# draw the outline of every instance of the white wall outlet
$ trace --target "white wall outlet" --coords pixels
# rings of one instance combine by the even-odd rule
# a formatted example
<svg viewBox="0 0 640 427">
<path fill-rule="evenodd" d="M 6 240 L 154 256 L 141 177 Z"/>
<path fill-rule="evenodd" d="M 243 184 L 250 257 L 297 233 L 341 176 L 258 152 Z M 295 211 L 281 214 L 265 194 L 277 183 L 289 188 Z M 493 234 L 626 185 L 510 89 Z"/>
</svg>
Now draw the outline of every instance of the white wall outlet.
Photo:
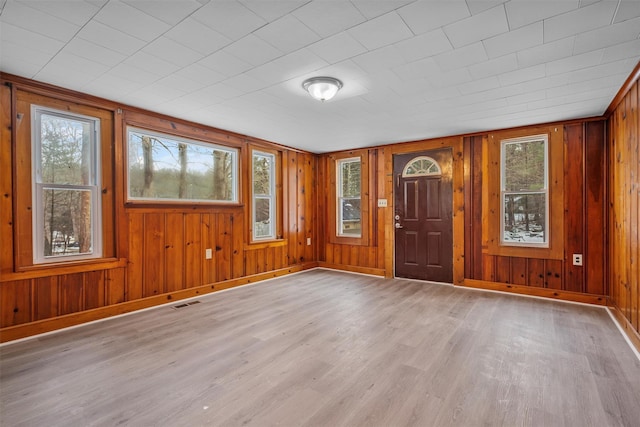
<svg viewBox="0 0 640 427">
<path fill-rule="evenodd" d="M 386 207 L 388 206 L 387 199 L 377 199 L 378 207 Z"/>
<path fill-rule="evenodd" d="M 573 254 L 573 265 L 578 266 L 582 266 L 583 264 L 583 258 L 582 254 Z"/>
<path fill-rule="evenodd" d="M 212 259 L 212 250 L 211 248 L 207 248 L 205 251 L 205 258 L 208 259 Z"/>
<path fill-rule="evenodd" d="M 311 245 L 311 239 L 309 236 L 307 239 L 307 245 Z"/>
</svg>

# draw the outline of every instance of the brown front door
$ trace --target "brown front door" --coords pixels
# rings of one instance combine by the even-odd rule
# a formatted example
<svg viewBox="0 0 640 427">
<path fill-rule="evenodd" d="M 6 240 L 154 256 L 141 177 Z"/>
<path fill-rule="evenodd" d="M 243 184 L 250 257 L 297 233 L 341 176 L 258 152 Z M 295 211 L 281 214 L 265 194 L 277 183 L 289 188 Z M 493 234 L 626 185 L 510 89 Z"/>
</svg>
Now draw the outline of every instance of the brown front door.
<svg viewBox="0 0 640 427">
<path fill-rule="evenodd" d="M 395 276 L 399 277 L 451 283 L 453 278 L 452 199 L 452 150 L 447 148 L 414 153 L 394 155 L 394 186 L 395 263 Z"/>
</svg>

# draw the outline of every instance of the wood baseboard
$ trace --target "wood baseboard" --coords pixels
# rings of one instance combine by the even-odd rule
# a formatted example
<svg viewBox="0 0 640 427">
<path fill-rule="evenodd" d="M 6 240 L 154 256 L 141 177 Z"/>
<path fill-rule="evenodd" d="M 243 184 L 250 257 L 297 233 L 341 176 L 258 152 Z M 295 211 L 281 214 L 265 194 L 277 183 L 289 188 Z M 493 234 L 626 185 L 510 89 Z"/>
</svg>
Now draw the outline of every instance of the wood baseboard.
<svg viewBox="0 0 640 427">
<path fill-rule="evenodd" d="M 629 339 L 629 340 L 638 352 L 640 353 L 640 334 L 623 314 L 617 306 L 609 306 L 608 308 L 620 326 L 622 330 Z"/>
<path fill-rule="evenodd" d="M 132 312 L 168 303 L 211 293 L 268 279 L 282 276 L 317 267 L 317 262 L 309 262 L 263 273 L 206 285 L 121 303 L 80 312 L 32 322 L 0 329 L 0 343 L 11 341 L 86 323 Z"/>
<path fill-rule="evenodd" d="M 319 261 L 317 266 L 319 267 L 336 270 L 365 274 L 385 277 L 385 271 L 384 269 L 346 265 L 336 264 Z"/>
<path fill-rule="evenodd" d="M 607 296 L 596 295 L 550 289 L 493 282 L 471 279 L 464 279 L 462 286 L 466 287 L 491 290 L 531 296 L 543 297 L 560 300 L 574 302 L 584 303 L 603 306 L 607 304 Z"/>
</svg>

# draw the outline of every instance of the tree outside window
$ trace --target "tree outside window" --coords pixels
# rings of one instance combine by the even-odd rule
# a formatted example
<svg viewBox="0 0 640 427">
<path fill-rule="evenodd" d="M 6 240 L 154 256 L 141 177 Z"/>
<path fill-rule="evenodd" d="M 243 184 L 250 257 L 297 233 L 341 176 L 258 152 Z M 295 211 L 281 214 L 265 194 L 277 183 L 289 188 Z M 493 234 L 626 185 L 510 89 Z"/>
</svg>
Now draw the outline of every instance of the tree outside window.
<svg viewBox="0 0 640 427">
<path fill-rule="evenodd" d="M 337 182 L 338 186 L 337 190 L 337 236 L 361 237 L 362 233 L 361 204 L 361 163 L 360 158 L 349 158 L 337 160 Z"/>
<path fill-rule="evenodd" d="M 275 238 L 275 205 L 275 165 L 276 161 L 275 154 L 257 151 L 253 151 L 252 158 L 252 183 L 253 202 L 252 206 L 253 222 L 253 240 L 271 239 Z"/>
<path fill-rule="evenodd" d="M 501 242 L 508 245 L 548 247 L 549 242 L 548 229 L 548 135 L 538 135 L 530 137 L 508 140 L 503 140 L 501 146 L 501 226 L 502 231 Z"/>
</svg>

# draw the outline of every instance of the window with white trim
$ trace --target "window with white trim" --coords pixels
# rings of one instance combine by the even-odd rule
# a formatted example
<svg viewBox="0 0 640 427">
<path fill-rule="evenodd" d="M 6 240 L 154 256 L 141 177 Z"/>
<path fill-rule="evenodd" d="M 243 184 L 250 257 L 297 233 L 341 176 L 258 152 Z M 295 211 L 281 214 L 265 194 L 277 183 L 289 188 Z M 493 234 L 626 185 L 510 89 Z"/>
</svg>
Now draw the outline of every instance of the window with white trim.
<svg viewBox="0 0 640 427">
<path fill-rule="evenodd" d="M 32 163 L 33 228 L 33 263 L 57 262 L 63 260 L 70 260 L 96 258 L 102 255 L 100 182 L 100 119 L 37 106 L 32 106 Z"/>
<path fill-rule="evenodd" d="M 549 247 L 549 193 L 548 178 L 549 174 L 548 165 L 548 134 L 521 138 L 501 140 L 501 244 L 516 246 Z"/>
<path fill-rule="evenodd" d="M 253 240 L 259 240 L 274 239 L 276 236 L 276 192 L 275 184 L 276 178 L 276 156 L 272 153 L 257 151 L 252 151 L 252 202 Z"/>
<path fill-rule="evenodd" d="M 361 176 L 361 161 L 360 157 L 341 159 L 337 160 L 337 193 L 337 235 L 348 237 L 362 237 L 361 198 L 361 189 L 362 185 Z"/>
</svg>

